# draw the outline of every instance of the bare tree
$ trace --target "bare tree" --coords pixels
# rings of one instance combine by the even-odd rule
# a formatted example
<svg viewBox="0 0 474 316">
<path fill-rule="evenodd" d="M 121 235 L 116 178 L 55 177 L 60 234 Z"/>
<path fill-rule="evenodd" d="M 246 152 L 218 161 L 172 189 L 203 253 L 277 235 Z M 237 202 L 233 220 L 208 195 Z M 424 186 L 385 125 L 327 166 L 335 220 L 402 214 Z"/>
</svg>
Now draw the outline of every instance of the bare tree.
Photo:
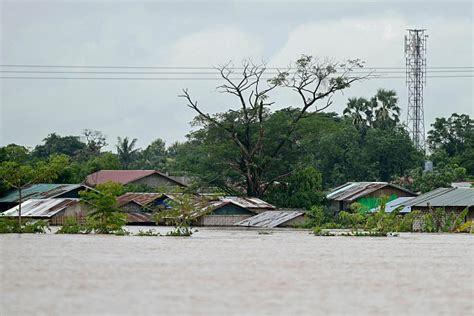
<svg viewBox="0 0 474 316">
<path fill-rule="evenodd" d="M 83 129 L 83 134 L 86 141 L 86 144 L 89 151 L 94 154 L 99 154 L 102 148 L 108 145 L 106 141 L 106 136 L 100 131 L 85 129 L 84 131 Z"/>
<path fill-rule="evenodd" d="M 281 136 L 270 152 L 270 157 L 275 157 L 288 141 L 301 120 L 313 105 L 313 112 L 322 112 L 332 104 L 332 97 L 338 91 L 346 89 L 353 83 L 368 76 L 353 76 L 353 71 L 362 67 L 363 63 L 359 60 L 350 60 L 343 64 L 339 64 L 335 62 L 318 60 L 310 56 L 303 55 L 294 65 L 283 71 L 277 69 L 277 75 L 272 79 L 265 78 L 267 69 L 265 64 L 256 65 L 249 61 L 245 61 L 242 68 L 235 68 L 228 64 L 217 68 L 224 83 L 216 88 L 220 92 L 230 94 L 237 98 L 239 105 L 239 110 L 229 110 L 238 114 L 238 119 L 227 121 L 222 120 L 220 115 L 212 115 L 204 111 L 185 88 L 181 96 L 187 100 L 187 106 L 198 113 L 198 118 L 203 125 L 215 125 L 222 129 L 239 149 L 240 154 L 239 161 L 231 166 L 245 178 L 246 190 L 249 196 L 262 196 L 272 183 L 289 174 L 284 172 L 270 179 L 263 177 L 272 159 L 261 159 L 265 143 L 265 119 L 271 107 L 274 103 L 269 100 L 269 93 L 278 88 L 287 88 L 297 93 L 301 101 L 301 106 L 285 130 L 281 130 Z M 256 136 L 252 131 L 256 129 Z"/>
</svg>

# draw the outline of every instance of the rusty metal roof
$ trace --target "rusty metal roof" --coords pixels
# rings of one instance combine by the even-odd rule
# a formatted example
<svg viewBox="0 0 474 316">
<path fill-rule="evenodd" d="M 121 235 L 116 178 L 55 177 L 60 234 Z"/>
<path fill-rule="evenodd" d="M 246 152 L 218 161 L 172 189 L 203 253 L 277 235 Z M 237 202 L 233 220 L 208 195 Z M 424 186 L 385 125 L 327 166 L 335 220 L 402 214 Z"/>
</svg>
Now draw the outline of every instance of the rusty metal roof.
<svg viewBox="0 0 474 316">
<path fill-rule="evenodd" d="M 22 200 L 32 199 L 51 198 L 56 197 L 76 189 L 80 188 L 87 189 L 92 189 L 85 185 L 77 184 L 53 184 L 43 183 L 41 184 L 33 184 L 27 187 L 22 190 Z M 0 203 L 18 203 L 19 197 L 18 190 L 10 190 L 4 196 L 0 198 Z"/>
<path fill-rule="evenodd" d="M 130 223 L 147 223 L 154 222 L 154 221 L 152 217 L 152 213 L 145 212 L 141 211 L 129 211 L 131 212 L 126 212 L 127 218 L 127 222 Z"/>
<path fill-rule="evenodd" d="M 396 185 L 385 182 L 349 182 L 332 190 L 326 197 L 328 200 L 343 201 L 354 201 L 371 193 L 377 190 L 387 187 L 391 187 L 406 192 L 415 196 L 416 194 L 408 190 L 403 188 Z"/>
<path fill-rule="evenodd" d="M 145 206 L 156 200 L 167 195 L 160 193 L 143 193 L 129 192 L 122 195 L 117 198 L 117 202 L 119 207 L 124 205 L 130 202 L 134 202 L 140 205 L 141 206 Z"/>
<path fill-rule="evenodd" d="M 297 217 L 304 215 L 304 211 L 300 210 L 272 210 L 270 211 L 266 211 L 256 215 L 234 224 L 236 226 L 251 227 L 272 228 L 276 227 Z"/>
<path fill-rule="evenodd" d="M 47 199 L 30 199 L 26 201 L 21 204 L 21 212 L 22 216 L 28 217 L 43 218 L 49 218 L 62 211 L 68 207 L 79 203 L 79 199 L 63 198 L 51 198 Z M 1 216 L 15 217 L 18 216 L 18 212 L 19 206 L 16 206 L 2 213 Z"/>
<path fill-rule="evenodd" d="M 101 170 L 87 176 L 85 182 L 87 185 L 94 186 L 108 182 L 115 182 L 123 184 L 128 184 L 153 174 L 156 174 L 169 180 L 170 181 L 175 183 L 180 186 L 186 186 L 185 184 L 177 180 L 158 171 L 154 170 Z"/>
<path fill-rule="evenodd" d="M 421 195 L 409 201 L 409 202 L 403 205 L 407 206 L 411 206 L 412 208 L 421 207 L 428 207 L 428 203 L 432 207 L 446 207 L 450 206 L 457 207 L 469 207 L 474 206 L 474 188 L 439 188 Z"/>
</svg>

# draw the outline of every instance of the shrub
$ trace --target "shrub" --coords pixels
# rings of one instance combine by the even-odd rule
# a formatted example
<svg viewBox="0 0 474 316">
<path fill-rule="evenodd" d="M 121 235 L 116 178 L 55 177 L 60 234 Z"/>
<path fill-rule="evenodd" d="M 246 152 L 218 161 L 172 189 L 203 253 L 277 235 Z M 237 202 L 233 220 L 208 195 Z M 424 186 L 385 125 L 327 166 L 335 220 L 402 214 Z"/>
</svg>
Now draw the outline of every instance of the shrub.
<svg viewBox="0 0 474 316">
<path fill-rule="evenodd" d="M 342 211 L 338 214 L 338 218 L 341 224 L 345 227 L 353 229 L 358 229 L 362 228 L 365 224 L 366 218 L 367 217 L 360 213 L 350 213 L 346 211 Z"/>
<path fill-rule="evenodd" d="M 22 233 L 46 233 L 46 230 L 50 230 L 48 221 L 43 220 L 37 220 L 39 221 L 31 222 L 26 222 L 22 228 Z"/>
<path fill-rule="evenodd" d="M 4 234 L 5 233 L 46 233 L 47 230 L 49 230 L 49 225 L 47 221 L 43 220 L 31 221 L 23 223 L 20 227 L 18 220 L 14 219 L 0 217 L 0 233 Z"/>
<path fill-rule="evenodd" d="M 89 191 L 81 191 L 80 194 L 83 199 L 91 206 L 92 210 L 87 216 L 86 226 L 88 231 L 100 234 L 114 234 L 123 235 L 127 233 L 122 227 L 127 223 L 126 214 L 122 213 L 117 206 L 117 196 L 123 192 L 123 186 L 115 183 L 106 183 L 97 186 L 98 191 L 93 190 Z"/>
<path fill-rule="evenodd" d="M 57 234 L 87 234 L 91 232 L 91 230 L 85 225 L 78 223 L 76 218 L 74 217 L 67 217 L 63 225 L 56 233 Z"/>
<path fill-rule="evenodd" d="M 159 232 L 155 232 L 151 229 L 147 230 L 139 230 L 137 234 L 134 235 L 136 236 L 160 236 L 160 233 Z"/>
<path fill-rule="evenodd" d="M 431 209 L 426 213 L 421 216 L 422 230 L 424 232 L 454 232 L 458 228 L 464 223 L 464 219 L 468 212 L 468 208 L 464 209 L 461 213 L 457 214 L 453 212 L 448 212 L 443 208 L 434 208 L 436 209 Z"/>
<path fill-rule="evenodd" d="M 467 222 L 459 226 L 455 231 L 455 232 L 462 233 L 469 233 L 474 234 L 474 221 L 467 221 Z"/>
</svg>

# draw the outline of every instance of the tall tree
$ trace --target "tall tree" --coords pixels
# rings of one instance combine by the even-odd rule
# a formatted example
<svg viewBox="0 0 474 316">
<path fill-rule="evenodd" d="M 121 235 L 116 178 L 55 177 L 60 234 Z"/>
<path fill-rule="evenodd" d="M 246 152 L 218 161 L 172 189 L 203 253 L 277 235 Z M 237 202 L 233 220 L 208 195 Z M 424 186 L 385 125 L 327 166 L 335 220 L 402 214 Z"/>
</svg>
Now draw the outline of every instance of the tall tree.
<svg viewBox="0 0 474 316">
<path fill-rule="evenodd" d="M 435 122 L 431 125 L 432 129 L 428 133 L 427 142 L 432 153 L 431 158 L 436 164 L 447 164 L 451 163 L 458 164 L 467 169 L 467 174 L 474 177 L 474 120 L 468 116 L 470 115 L 453 113 L 449 118 L 436 118 Z"/>
<path fill-rule="evenodd" d="M 276 77 L 265 82 L 266 65 L 255 65 L 250 62 L 244 62 L 239 79 L 235 79 L 238 75 L 233 67 L 228 65 L 219 68 L 220 75 L 224 82 L 218 89 L 221 93 L 226 93 L 236 98 L 238 105 L 238 110 L 231 110 L 224 114 L 211 115 L 205 112 L 190 95 L 186 88 L 182 96 L 186 99 L 188 106 L 198 113 L 197 120 L 202 126 L 214 126 L 231 142 L 237 154 L 226 161 L 227 165 L 242 176 L 247 196 L 262 196 L 269 187 L 276 181 L 290 174 L 292 170 L 285 170 L 275 175 L 270 172 L 278 159 L 281 151 L 290 139 L 301 121 L 312 107 L 313 112 L 320 112 L 328 108 L 332 103 L 331 99 L 336 92 L 346 89 L 353 83 L 364 78 L 352 74 L 353 70 L 362 67 L 362 63 L 358 60 L 349 61 L 345 64 L 321 61 L 310 56 L 303 55 L 292 67 L 284 71 L 280 71 Z M 296 93 L 301 102 L 301 107 L 296 109 L 290 118 L 280 130 L 279 137 L 276 141 L 269 143 L 265 124 L 270 112 L 270 107 L 276 102 L 270 101 L 270 93 L 278 88 L 287 88 Z"/>
<path fill-rule="evenodd" d="M 434 123 L 432 124 L 432 128 L 428 133 L 427 141 L 431 150 L 434 151 L 440 149 L 445 150 L 450 156 L 454 156 L 462 152 L 466 143 L 472 138 L 474 137 L 474 120 L 468 116 L 470 115 L 453 113 L 449 118 L 436 118 Z"/>
<path fill-rule="evenodd" d="M 360 129 L 365 129 L 372 124 L 372 118 L 371 103 L 367 99 L 363 98 L 349 98 L 347 105 L 343 112 L 343 115 L 351 119 L 353 125 Z"/>
<path fill-rule="evenodd" d="M 162 171 L 166 169 L 167 154 L 166 143 L 161 139 L 159 138 L 155 140 L 142 151 L 139 154 L 138 160 L 135 164 L 141 168 L 158 170 Z"/>
<path fill-rule="evenodd" d="M 86 129 L 83 131 L 83 135 L 86 140 L 86 142 L 87 148 L 89 153 L 93 155 L 97 155 L 101 152 L 102 148 L 108 145 L 106 139 L 106 137 L 101 131 Z"/>
<path fill-rule="evenodd" d="M 70 157 L 74 157 L 80 153 L 87 145 L 79 140 L 81 139 L 77 136 L 61 136 L 54 133 L 50 133 L 47 137 L 43 139 L 43 144 L 36 146 L 32 153 L 34 157 L 42 159 L 46 158 L 53 154 L 64 154 Z"/>
<path fill-rule="evenodd" d="M 400 119 L 399 119 L 401 111 L 400 107 L 397 106 L 398 99 L 394 90 L 390 90 L 378 89 L 375 97 L 371 100 L 374 111 L 375 117 L 374 123 L 375 127 L 386 128 L 393 128 L 399 123 Z"/>
<path fill-rule="evenodd" d="M 139 149 L 135 148 L 137 140 L 136 138 L 135 138 L 130 141 L 129 141 L 128 137 L 123 138 L 119 137 L 117 139 L 117 146 L 116 144 L 117 153 L 121 162 L 122 166 L 124 169 L 128 169 L 130 165 L 134 160 L 137 156 Z"/>
</svg>

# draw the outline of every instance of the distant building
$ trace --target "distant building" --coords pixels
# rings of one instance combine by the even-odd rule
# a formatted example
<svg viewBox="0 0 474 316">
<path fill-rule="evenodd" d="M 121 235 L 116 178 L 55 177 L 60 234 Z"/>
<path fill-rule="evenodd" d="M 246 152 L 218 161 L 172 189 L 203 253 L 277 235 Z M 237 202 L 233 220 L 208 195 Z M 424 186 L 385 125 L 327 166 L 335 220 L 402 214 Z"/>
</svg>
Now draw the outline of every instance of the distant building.
<svg viewBox="0 0 474 316">
<path fill-rule="evenodd" d="M 78 184 L 48 184 L 42 183 L 40 184 L 32 184 L 26 187 L 22 191 L 22 201 L 26 201 L 30 199 L 62 198 L 79 198 L 79 192 L 82 191 L 92 189 L 86 185 Z M 6 192 L 0 199 L 0 212 L 7 210 L 19 204 L 19 194 L 17 189 L 13 189 Z"/>
<path fill-rule="evenodd" d="M 73 217 L 79 220 L 83 220 L 86 215 L 86 206 L 81 203 L 79 199 L 67 198 L 47 198 L 43 199 L 30 199 L 21 203 L 21 215 L 24 220 L 36 220 L 40 219 L 49 221 L 50 225 L 63 225 L 66 218 L 69 217 Z M 0 216 L 15 218 L 18 217 L 19 209 L 18 205 L 2 213 Z"/>
<path fill-rule="evenodd" d="M 148 186 L 152 188 L 171 187 L 184 187 L 188 186 L 177 179 L 154 170 L 101 170 L 87 176 L 85 180 L 85 184 L 93 187 L 108 182 L 116 182 L 124 185 L 131 184 Z"/>
<path fill-rule="evenodd" d="M 170 197 L 166 194 L 158 193 L 142 193 L 128 192 L 118 197 L 117 200 L 118 207 L 125 213 L 127 214 L 127 221 L 129 224 L 146 223 L 152 223 L 155 221 L 152 217 L 153 213 L 153 209 L 164 203 L 162 202 Z"/>
<path fill-rule="evenodd" d="M 407 207 L 409 207 L 413 210 L 428 211 L 429 209 L 440 208 L 444 208 L 446 211 L 459 213 L 468 208 L 469 210 L 465 220 L 474 220 L 474 188 L 439 188 L 420 195 L 402 204 Z"/>
<path fill-rule="evenodd" d="M 270 210 L 274 210 L 276 207 L 260 199 L 252 197 L 220 196 L 210 201 L 205 213 L 197 217 L 194 224 L 202 226 L 232 226 L 236 223 L 251 217 L 257 214 Z"/>
<path fill-rule="evenodd" d="M 368 210 L 379 206 L 380 201 L 379 199 L 384 196 L 389 198 L 389 200 L 393 200 L 399 197 L 414 197 L 416 194 L 399 186 L 385 182 L 348 182 L 348 183 L 333 189 L 328 193 L 326 197 L 332 207 L 336 209 L 337 211 L 348 210 L 353 202 L 357 202 L 367 207 Z"/>
</svg>

